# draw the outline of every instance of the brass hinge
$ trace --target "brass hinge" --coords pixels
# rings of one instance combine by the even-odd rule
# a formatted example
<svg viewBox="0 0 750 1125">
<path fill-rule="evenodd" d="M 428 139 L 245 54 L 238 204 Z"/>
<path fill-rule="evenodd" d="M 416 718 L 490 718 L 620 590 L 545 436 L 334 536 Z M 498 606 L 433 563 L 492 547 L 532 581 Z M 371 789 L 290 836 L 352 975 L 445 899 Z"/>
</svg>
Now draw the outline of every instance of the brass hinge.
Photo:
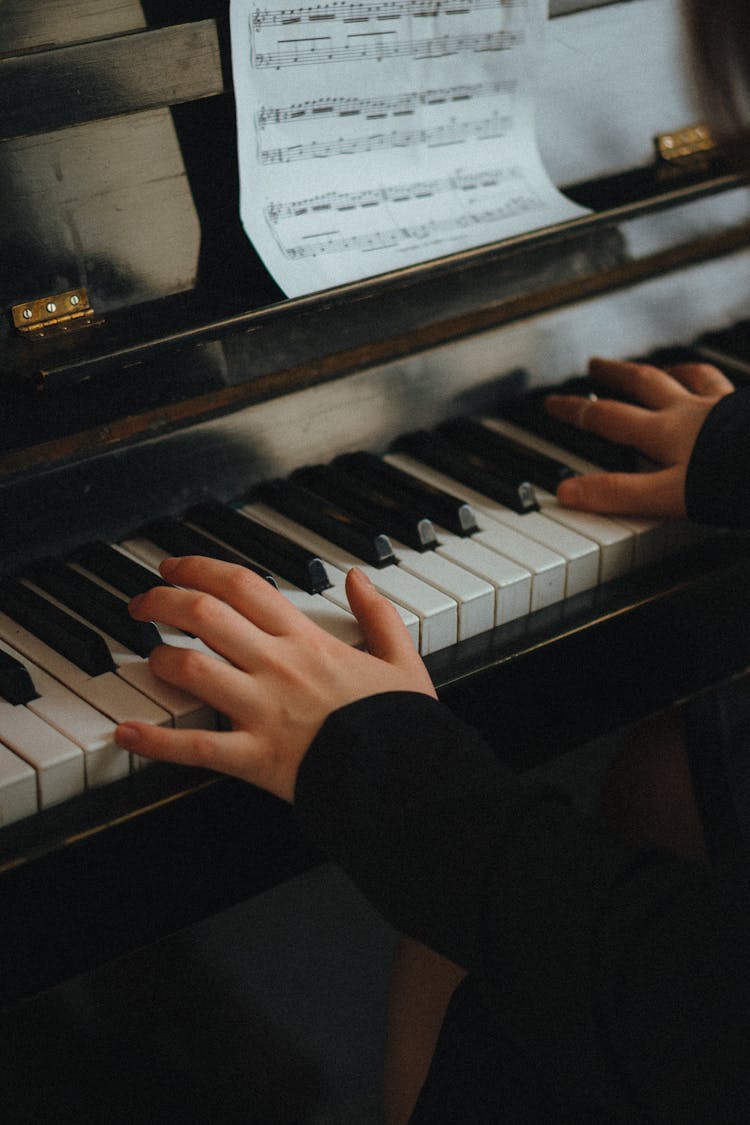
<svg viewBox="0 0 750 1125">
<path fill-rule="evenodd" d="M 59 294 L 51 295 L 14 305 L 11 310 L 14 327 L 18 333 L 32 339 L 42 339 L 74 330 L 90 327 L 101 322 L 101 318 L 97 318 L 91 306 L 86 288 L 78 287 Z"/>
<path fill-rule="evenodd" d="M 698 123 L 674 131 L 658 134 L 654 139 L 659 170 L 664 175 L 699 172 L 707 170 L 716 158 L 718 152 L 717 145 L 708 125 L 704 123 Z"/>
</svg>

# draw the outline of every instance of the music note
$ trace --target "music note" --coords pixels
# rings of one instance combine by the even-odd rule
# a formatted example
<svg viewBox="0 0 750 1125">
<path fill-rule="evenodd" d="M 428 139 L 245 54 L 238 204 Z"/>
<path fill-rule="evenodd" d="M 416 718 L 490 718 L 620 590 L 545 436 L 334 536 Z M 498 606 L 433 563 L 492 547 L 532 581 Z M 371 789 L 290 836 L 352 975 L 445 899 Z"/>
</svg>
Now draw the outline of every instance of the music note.
<svg viewBox="0 0 750 1125">
<path fill-rule="evenodd" d="M 294 7 L 289 0 L 229 0 L 240 157 L 242 223 L 271 272 L 287 293 L 306 292 L 483 243 L 578 211 L 552 187 L 535 150 L 530 109 L 546 12 L 545 0 L 315 0 Z"/>
</svg>

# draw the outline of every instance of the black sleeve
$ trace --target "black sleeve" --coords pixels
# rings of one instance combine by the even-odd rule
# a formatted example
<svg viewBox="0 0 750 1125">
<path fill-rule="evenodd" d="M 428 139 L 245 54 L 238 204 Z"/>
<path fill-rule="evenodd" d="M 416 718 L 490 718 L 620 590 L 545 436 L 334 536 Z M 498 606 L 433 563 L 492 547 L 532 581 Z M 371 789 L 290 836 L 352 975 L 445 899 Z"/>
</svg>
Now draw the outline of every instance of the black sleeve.
<svg viewBox="0 0 750 1125">
<path fill-rule="evenodd" d="M 693 521 L 724 527 L 750 527 L 750 388 L 744 388 L 720 399 L 708 416 L 697 438 L 688 467 L 685 488 L 687 514 Z"/>
<path fill-rule="evenodd" d="M 689 1123 L 721 1122 L 722 1086 L 750 1114 L 747 1060 L 750 1056 L 750 944 L 746 866 L 722 880 L 663 851 L 633 853 L 599 833 L 554 790 L 522 786 L 474 732 L 428 696 L 395 693 L 375 696 L 338 711 L 326 721 L 302 765 L 296 791 L 296 812 L 303 829 L 341 865 L 391 923 L 467 968 L 512 1033 L 562 1075 L 575 1075 L 596 1102 L 640 1106 L 649 1121 Z"/>
</svg>

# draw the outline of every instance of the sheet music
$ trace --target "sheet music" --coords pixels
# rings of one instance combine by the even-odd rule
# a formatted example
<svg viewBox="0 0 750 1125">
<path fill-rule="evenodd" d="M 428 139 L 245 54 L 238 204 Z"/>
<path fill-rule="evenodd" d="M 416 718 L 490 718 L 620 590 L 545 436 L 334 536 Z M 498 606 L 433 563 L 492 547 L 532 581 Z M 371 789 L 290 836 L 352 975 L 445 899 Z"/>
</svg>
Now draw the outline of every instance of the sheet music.
<svg viewBox="0 0 750 1125">
<path fill-rule="evenodd" d="M 548 0 L 331 0 L 285 8 L 286 0 L 231 0 L 232 54 L 237 105 L 241 217 L 245 230 L 275 280 L 290 297 L 308 293 L 486 243 L 584 213 L 555 190 L 544 169 L 535 142 L 534 107 Z"/>
</svg>

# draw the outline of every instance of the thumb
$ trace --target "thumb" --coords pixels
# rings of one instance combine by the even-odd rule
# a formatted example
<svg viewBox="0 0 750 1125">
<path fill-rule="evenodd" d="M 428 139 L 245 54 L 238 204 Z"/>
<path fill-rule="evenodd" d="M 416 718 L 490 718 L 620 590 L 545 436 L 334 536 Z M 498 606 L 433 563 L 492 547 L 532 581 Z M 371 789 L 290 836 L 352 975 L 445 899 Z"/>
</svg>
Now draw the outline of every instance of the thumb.
<svg viewBox="0 0 750 1125">
<path fill-rule="evenodd" d="M 412 662 L 416 651 L 412 640 L 396 608 L 378 592 L 368 576 L 355 566 L 348 573 L 346 579 L 346 591 L 350 606 L 362 630 L 367 648 L 371 654 L 391 664 L 402 665 L 407 661 Z"/>
<path fill-rule="evenodd" d="M 682 517 L 686 515 L 684 493 L 685 469 L 680 465 L 645 473 L 599 473 L 568 478 L 559 485 L 556 496 L 563 505 L 581 510 L 605 513 L 649 516 Z"/>
</svg>

